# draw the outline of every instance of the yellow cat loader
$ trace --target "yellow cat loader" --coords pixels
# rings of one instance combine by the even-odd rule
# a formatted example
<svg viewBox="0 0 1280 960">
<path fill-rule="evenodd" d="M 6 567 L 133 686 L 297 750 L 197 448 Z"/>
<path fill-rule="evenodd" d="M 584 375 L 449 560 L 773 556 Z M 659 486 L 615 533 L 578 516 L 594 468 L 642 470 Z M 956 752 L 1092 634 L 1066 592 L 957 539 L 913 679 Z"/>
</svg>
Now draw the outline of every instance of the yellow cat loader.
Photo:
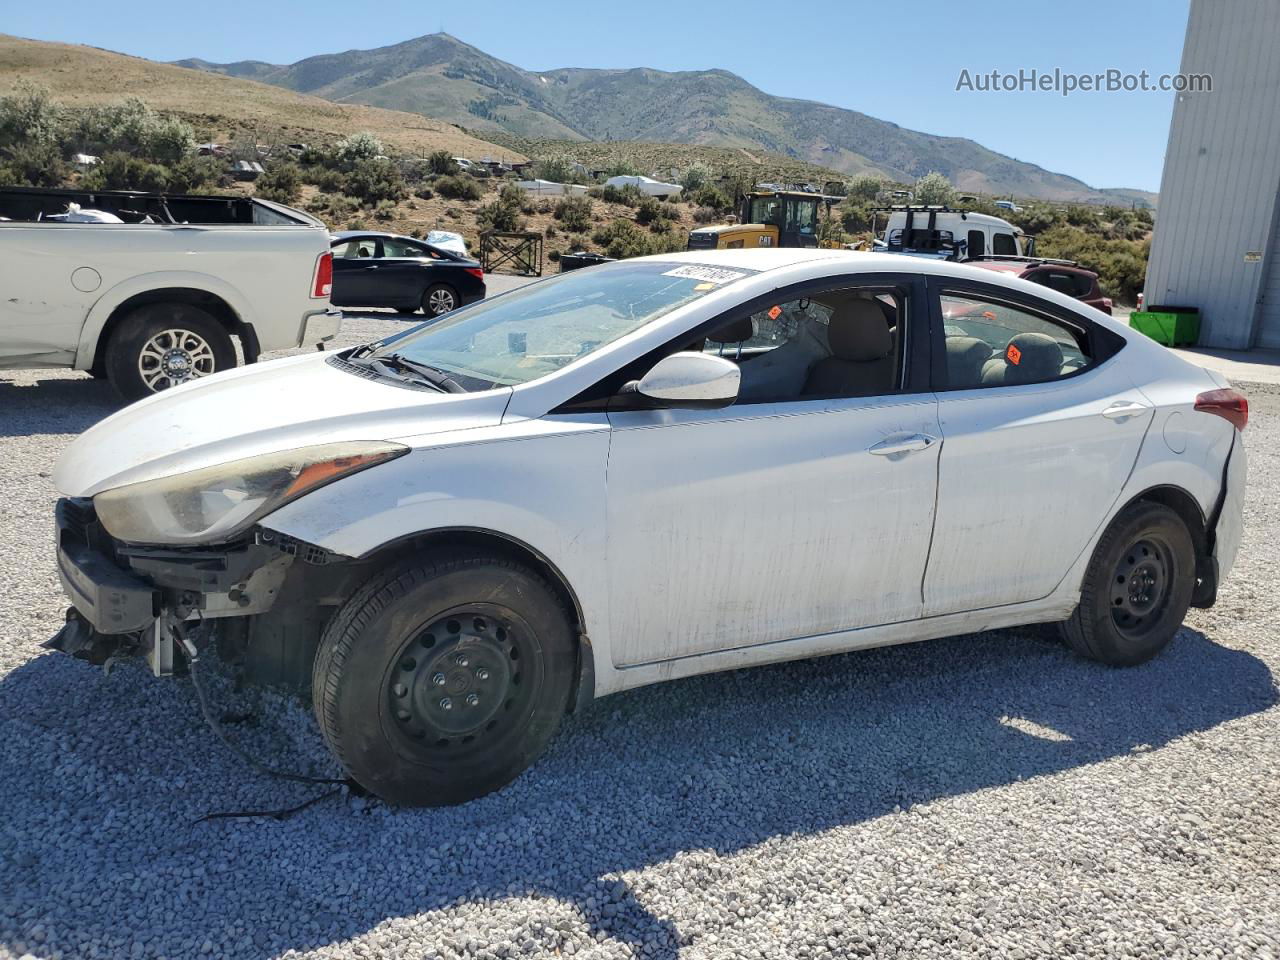
<svg viewBox="0 0 1280 960">
<path fill-rule="evenodd" d="M 837 202 L 842 198 L 809 192 L 785 190 L 756 190 L 744 196 L 739 222 L 698 228 L 689 233 L 687 250 L 762 248 L 777 247 L 818 247 L 819 208 Z"/>
</svg>

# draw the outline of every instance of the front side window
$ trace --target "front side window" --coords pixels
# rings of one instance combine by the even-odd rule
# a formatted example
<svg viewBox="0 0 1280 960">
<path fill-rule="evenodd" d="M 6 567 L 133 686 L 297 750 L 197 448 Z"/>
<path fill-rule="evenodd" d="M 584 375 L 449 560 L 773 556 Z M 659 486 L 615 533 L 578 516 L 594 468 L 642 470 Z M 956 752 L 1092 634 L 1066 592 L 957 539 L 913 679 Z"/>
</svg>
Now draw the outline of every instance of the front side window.
<svg viewBox="0 0 1280 960">
<path fill-rule="evenodd" d="M 787 221 L 784 229 L 789 232 L 797 232 L 803 235 L 810 235 L 814 233 L 816 228 L 816 204 L 808 201 L 790 200 L 787 203 Z"/>
<path fill-rule="evenodd" d="M 784 402 L 818 398 L 875 396 L 894 392 L 901 386 L 901 323 L 905 315 L 906 294 L 895 289 L 846 288 L 778 302 L 756 312 L 728 320 L 711 330 L 700 348 L 736 362 L 742 371 L 737 405 Z"/>
<path fill-rule="evenodd" d="M 1065 324 L 1026 309 L 962 293 L 944 292 L 940 299 L 944 324 L 947 385 L 951 390 L 1047 382 L 1069 376 L 1089 367 L 1093 363 L 1087 352 L 1083 333 Z"/>
<path fill-rule="evenodd" d="M 1016 243 L 1013 236 L 1007 233 L 994 233 L 992 240 L 992 246 L 993 254 L 1000 256 L 1014 256 L 1018 255 L 1018 251 Z"/>
<path fill-rule="evenodd" d="M 332 254 L 335 259 L 347 259 L 372 258 L 376 256 L 376 241 L 371 238 L 355 238 L 332 246 Z"/>
<path fill-rule="evenodd" d="M 780 211 L 781 202 L 777 197 L 754 198 L 751 203 L 750 214 L 750 222 L 764 224 L 778 224 Z"/>
<path fill-rule="evenodd" d="M 624 262 L 559 275 L 452 312 L 446 317 L 382 342 L 368 356 L 374 360 L 398 358 L 443 375 L 469 391 L 522 384 L 549 374 L 641 328 L 676 309 L 745 278 L 756 271 L 683 263 L 646 261 Z"/>
</svg>

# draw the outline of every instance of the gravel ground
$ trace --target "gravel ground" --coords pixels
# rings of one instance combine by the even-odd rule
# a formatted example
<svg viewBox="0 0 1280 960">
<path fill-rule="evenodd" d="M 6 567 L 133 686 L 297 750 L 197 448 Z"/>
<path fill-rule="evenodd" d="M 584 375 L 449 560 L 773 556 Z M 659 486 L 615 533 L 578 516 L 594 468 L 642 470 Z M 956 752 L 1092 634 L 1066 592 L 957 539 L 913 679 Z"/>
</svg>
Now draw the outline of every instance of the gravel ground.
<svg viewBox="0 0 1280 960">
<path fill-rule="evenodd" d="M 1113 671 L 1072 657 L 1040 630 L 1005 631 L 681 681 L 607 698 L 569 720 L 548 756 L 505 791 L 456 809 L 401 812 L 354 796 L 332 796 L 292 818 L 192 822 L 206 812 L 284 807 L 321 791 L 267 781 L 243 767 L 201 724 L 188 679 L 153 680 L 138 664 L 104 672 L 37 646 L 57 629 L 64 606 L 53 571 L 50 470 L 67 441 L 116 406 L 105 386 L 73 373 L 0 373 L 0 783 L 0 956 L 71 957 L 820 957 L 1275 957 L 1280 954 L 1280 725 L 1273 671 L 1279 666 L 1280 387 L 1252 387 L 1251 482 L 1242 555 L 1214 610 L 1195 612 L 1167 653 L 1141 668 Z M 254 752 L 292 767 L 333 773 L 306 708 L 273 695 L 216 685 L 219 706 L 251 715 L 230 732 Z M 384 315 L 350 323 L 353 340 L 403 327 Z"/>
</svg>

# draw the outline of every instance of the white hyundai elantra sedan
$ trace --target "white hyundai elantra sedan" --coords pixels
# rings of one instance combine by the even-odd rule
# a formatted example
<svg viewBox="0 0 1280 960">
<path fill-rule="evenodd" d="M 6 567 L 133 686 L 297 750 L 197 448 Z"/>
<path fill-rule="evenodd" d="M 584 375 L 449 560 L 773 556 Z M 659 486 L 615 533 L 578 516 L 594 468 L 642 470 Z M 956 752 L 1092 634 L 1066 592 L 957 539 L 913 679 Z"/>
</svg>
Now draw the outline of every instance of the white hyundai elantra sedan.
<svg viewBox="0 0 1280 960">
<path fill-rule="evenodd" d="M 73 605 L 53 646 L 91 660 L 138 653 L 164 674 L 213 645 L 255 680 L 310 687 L 321 731 L 348 775 L 389 802 L 455 804 L 503 786 L 539 757 L 565 711 L 591 697 L 693 674 L 1035 622 L 1057 622 L 1074 650 L 1111 665 L 1137 664 L 1173 639 L 1190 605 L 1210 606 L 1240 543 L 1248 402 L 1225 382 L 1075 300 L 1024 281 L 946 262 L 814 249 L 684 253 L 611 263 L 549 278 L 360 348 L 259 364 L 199 380 L 130 406 L 79 437 L 57 466 L 60 575 Z"/>
</svg>

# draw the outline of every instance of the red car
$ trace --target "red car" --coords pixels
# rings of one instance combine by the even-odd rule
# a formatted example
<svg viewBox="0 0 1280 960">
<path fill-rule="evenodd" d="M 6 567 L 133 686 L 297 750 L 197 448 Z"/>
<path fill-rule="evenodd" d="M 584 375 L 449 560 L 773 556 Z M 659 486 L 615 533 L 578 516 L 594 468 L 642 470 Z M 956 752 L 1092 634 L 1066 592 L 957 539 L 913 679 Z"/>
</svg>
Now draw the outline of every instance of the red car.
<svg viewBox="0 0 1280 960">
<path fill-rule="evenodd" d="M 1112 300 L 1104 295 L 1100 287 L 1097 274 L 1080 266 L 1072 261 L 1041 258 L 987 256 L 983 258 L 966 261 L 970 265 L 1005 273 L 1043 285 L 1077 299 L 1110 315 L 1112 311 Z"/>
</svg>

